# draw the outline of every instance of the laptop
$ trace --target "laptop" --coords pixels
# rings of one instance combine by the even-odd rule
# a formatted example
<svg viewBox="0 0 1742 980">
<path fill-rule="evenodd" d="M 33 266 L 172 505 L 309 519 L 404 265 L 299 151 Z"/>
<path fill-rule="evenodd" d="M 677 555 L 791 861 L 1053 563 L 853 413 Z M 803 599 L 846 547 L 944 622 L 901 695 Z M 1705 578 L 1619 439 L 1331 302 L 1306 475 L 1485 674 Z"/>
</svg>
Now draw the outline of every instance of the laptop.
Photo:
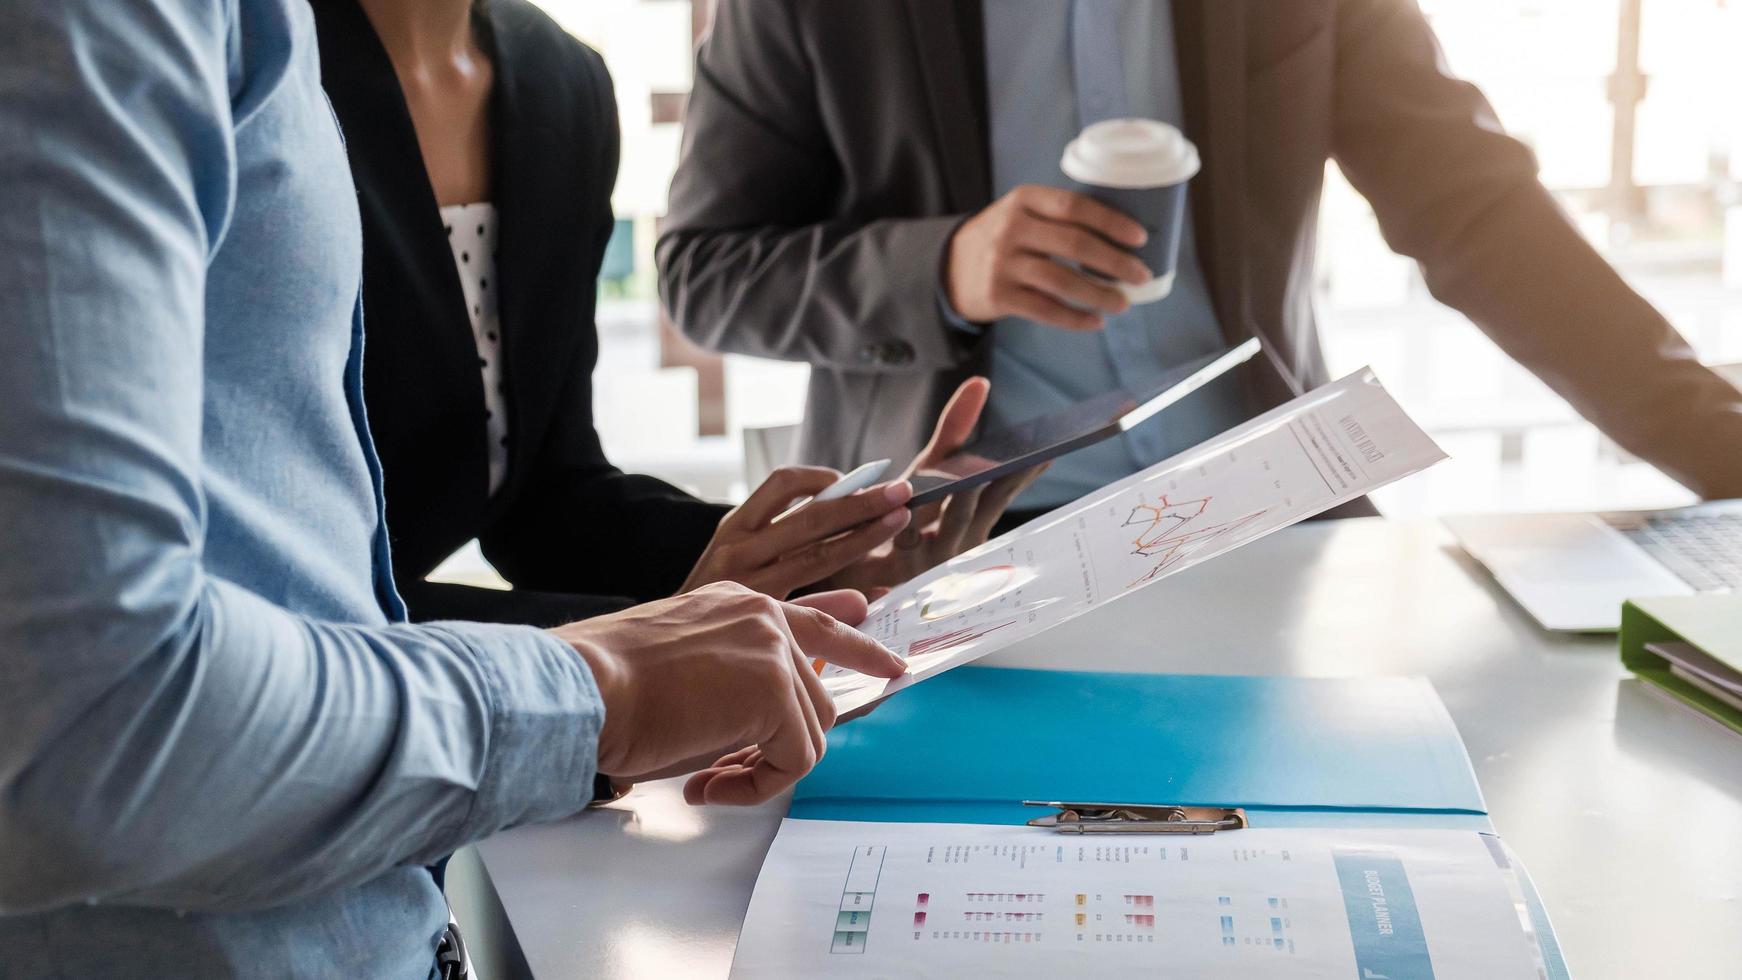
<svg viewBox="0 0 1742 980">
<path fill-rule="evenodd" d="M 1742 590 L 1742 499 L 1667 510 L 1599 513 L 1461 515 L 1444 519 L 1461 544 L 1538 623 L 1548 630 L 1584 632 L 1617 631 L 1624 599 Z"/>
</svg>

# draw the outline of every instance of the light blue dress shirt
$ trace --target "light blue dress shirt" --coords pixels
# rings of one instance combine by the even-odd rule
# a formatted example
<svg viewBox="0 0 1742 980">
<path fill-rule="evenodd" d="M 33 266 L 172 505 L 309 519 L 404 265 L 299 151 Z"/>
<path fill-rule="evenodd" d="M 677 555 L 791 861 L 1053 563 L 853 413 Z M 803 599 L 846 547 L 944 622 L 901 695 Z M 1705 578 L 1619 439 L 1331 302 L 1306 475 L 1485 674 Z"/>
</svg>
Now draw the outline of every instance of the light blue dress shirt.
<svg viewBox="0 0 1742 980">
<path fill-rule="evenodd" d="M 1184 125 L 1170 3 L 1160 0 L 984 0 L 993 192 L 998 197 L 1023 184 L 1069 186 L 1059 164 L 1064 149 L 1085 124 L 1126 114 Z M 992 424 L 1012 424 L 1118 388 L 1143 390 L 1158 382 L 1167 370 L 1225 346 L 1198 258 L 1188 212 L 1175 287 L 1168 298 L 1107 318 L 1104 332 L 1079 334 L 1012 317 L 993 324 L 992 389 L 987 417 Z M 1067 502 L 1203 441 L 1250 416 L 1239 384 L 1226 377 L 1189 397 L 1127 434 L 1058 459 L 1016 503 L 1017 508 L 1051 507 Z M 1095 80 L 1087 92 L 1078 80 Z"/>
<path fill-rule="evenodd" d="M 572 650 L 538 629 L 463 624 L 407 626 L 390 578 L 379 479 L 361 408 L 360 221 L 337 127 L 320 88 L 311 14 L 304 0 L 2 0 L 0 13 L 0 605 L 0 977 L 19 978 L 428 977 L 447 909 L 424 865 L 501 827 L 578 812 L 589 800 L 603 710 L 590 674 Z"/>
</svg>

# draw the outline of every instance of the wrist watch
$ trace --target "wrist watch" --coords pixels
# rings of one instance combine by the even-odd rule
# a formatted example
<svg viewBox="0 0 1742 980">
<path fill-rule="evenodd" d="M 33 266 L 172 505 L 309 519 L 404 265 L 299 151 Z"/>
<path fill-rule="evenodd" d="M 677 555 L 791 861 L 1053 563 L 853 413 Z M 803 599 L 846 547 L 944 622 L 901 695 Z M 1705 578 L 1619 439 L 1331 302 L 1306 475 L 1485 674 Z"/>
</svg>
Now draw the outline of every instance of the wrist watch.
<svg viewBox="0 0 1742 980">
<path fill-rule="evenodd" d="M 606 774 L 596 773 L 594 783 L 593 800 L 588 804 L 588 808 L 595 808 L 603 806 L 622 798 L 634 787 L 632 783 L 619 784 Z"/>
</svg>

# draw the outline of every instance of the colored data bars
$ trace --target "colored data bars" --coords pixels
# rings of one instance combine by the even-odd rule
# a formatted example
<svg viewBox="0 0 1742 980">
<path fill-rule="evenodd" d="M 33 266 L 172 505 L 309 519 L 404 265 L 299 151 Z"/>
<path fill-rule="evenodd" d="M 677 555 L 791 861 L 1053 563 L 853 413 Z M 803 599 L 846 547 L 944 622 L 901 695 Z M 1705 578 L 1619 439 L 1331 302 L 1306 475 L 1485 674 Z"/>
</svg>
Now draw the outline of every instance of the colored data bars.
<svg viewBox="0 0 1742 980">
<path fill-rule="evenodd" d="M 830 953 L 843 954 L 864 954 L 877 885 L 887 849 L 882 846 L 863 846 L 855 849 L 838 912 Z"/>
</svg>

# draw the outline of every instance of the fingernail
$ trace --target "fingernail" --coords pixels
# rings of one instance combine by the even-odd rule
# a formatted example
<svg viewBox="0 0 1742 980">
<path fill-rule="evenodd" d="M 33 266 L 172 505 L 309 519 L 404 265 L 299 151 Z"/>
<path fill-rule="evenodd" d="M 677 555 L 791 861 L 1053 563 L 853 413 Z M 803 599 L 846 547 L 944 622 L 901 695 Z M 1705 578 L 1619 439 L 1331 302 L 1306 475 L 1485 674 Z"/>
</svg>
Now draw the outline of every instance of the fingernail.
<svg viewBox="0 0 1742 980">
<path fill-rule="evenodd" d="M 902 480 L 887 485 L 884 492 L 889 503 L 897 505 L 904 503 L 912 497 L 913 489 L 907 481 Z"/>
<path fill-rule="evenodd" d="M 906 524 L 910 517 L 909 511 L 905 509 L 897 509 L 886 514 L 880 521 L 884 526 L 892 528 L 900 528 Z"/>
<path fill-rule="evenodd" d="M 1143 277 L 1138 284 L 1146 283 L 1153 280 L 1155 277 L 1153 271 L 1145 267 L 1143 271 Z"/>
</svg>

